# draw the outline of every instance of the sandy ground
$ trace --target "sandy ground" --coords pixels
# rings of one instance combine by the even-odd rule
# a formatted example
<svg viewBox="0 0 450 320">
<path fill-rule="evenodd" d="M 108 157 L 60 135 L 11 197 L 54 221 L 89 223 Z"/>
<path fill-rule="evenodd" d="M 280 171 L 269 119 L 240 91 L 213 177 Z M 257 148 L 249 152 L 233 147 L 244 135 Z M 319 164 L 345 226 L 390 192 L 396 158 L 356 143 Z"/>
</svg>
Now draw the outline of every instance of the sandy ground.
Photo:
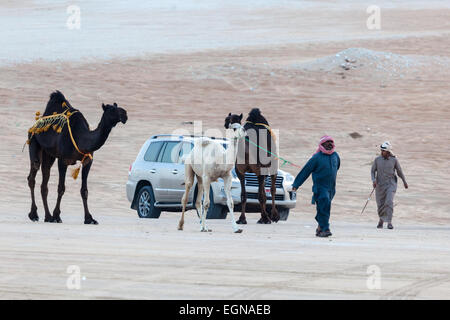
<svg viewBox="0 0 450 320">
<path fill-rule="evenodd" d="M 198 27 L 200 40 L 197 50 L 181 50 L 182 42 L 157 54 L 159 47 L 132 49 L 146 54 L 134 58 L 119 50 L 117 58 L 61 59 L 57 51 L 47 60 L 40 56 L 45 50 L 27 56 L 17 55 L 25 61 L 35 56 L 36 62 L 12 62 L 13 54 L 6 50 L 7 62 L 0 66 L 0 256 L 0 298 L 170 298 L 265 299 L 322 298 L 348 299 L 399 298 L 450 298 L 449 247 L 450 216 L 448 159 L 450 46 L 449 9 L 438 2 L 403 2 L 383 11 L 383 29 L 372 33 L 364 29 L 366 13 L 359 1 L 356 7 L 333 5 L 333 10 L 323 11 L 326 1 L 320 1 L 318 7 L 289 9 L 289 5 L 248 10 L 249 19 L 233 15 L 240 8 L 208 8 L 236 23 L 225 24 L 236 41 L 208 43 L 209 29 Z M 241 235 L 233 235 L 228 221 L 209 221 L 213 234 L 200 234 L 194 211 L 189 212 L 184 233 L 176 230 L 178 214 L 164 212 L 159 220 L 139 220 L 124 196 L 127 172 L 142 144 L 151 135 L 181 129 L 193 130 L 184 121 L 202 120 L 204 129 L 221 128 L 228 112 L 245 114 L 255 105 L 260 108 L 278 134 L 281 155 L 299 165 L 304 164 L 315 150 L 317 141 L 324 133 L 334 136 L 342 161 L 332 212 L 332 239 L 314 238 L 314 207 L 310 205 L 311 180 L 301 187 L 296 208 L 286 222 L 265 226 L 256 225 L 257 214 L 249 214 L 249 222 Z M 27 130 L 33 124 L 35 111 L 43 111 L 49 95 L 55 89 L 61 90 L 75 107 L 80 109 L 94 128 L 101 117 L 101 103 L 115 102 L 128 110 L 129 122 L 115 128 L 103 148 L 96 153 L 89 180 L 89 205 L 99 226 L 84 226 L 81 200 L 79 194 L 80 182 L 68 178 L 62 205 L 62 225 L 31 223 L 27 218 L 30 202 L 26 178 L 29 168 L 27 148 L 22 152 Z M 387 139 L 392 142 L 410 186 L 406 191 L 400 184 L 395 201 L 394 230 L 376 230 L 376 206 L 372 200 L 362 217 L 360 211 L 371 190 L 370 164 L 378 152 L 377 145 Z M 69 290 L 66 285 L 69 265 L 79 266 L 83 277 L 80 290 Z M 367 268 L 372 265 L 379 266 L 381 274 L 381 289 L 369 289 Z M 56 200 L 57 170 L 54 166 L 50 183 L 49 203 L 52 208 Z M 357 55 L 349 70 L 341 68 L 343 58 Z M 201 10 L 204 25 L 215 24 L 214 19 Z M 20 41 L 13 41 L 14 31 L 4 39 L 20 48 Z M 37 184 L 38 212 L 43 219 L 43 211 Z M 259 36 L 261 41 L 247 41 L 248 33 Z M 5 13 L 17 10 L 15 2 L 11 2 Z M 284 170 L 297 174 L 297 168 L 286 166 Z M 293 34 L 291 41 L 276 34 Z M 355 139 L 348 134 L 357 132 L 363 137 Z"/>
<path fill-rule="evenodd" d="M 448 299 L 450 275 L 449 230 L 445 227 L 400 224 L 396 230 L 377 230 L 372 223 L 354 223 L 338 220 L 333 225 L 334 237 L 327 239 L 318 239 L 313 236 L 314 227 L 312 214 L 306 213 L 301 215 L 297 213 L 286 222 L 281 222 L 276 225 L 256 225 L 256 217 L 252 216 L 242 235 L 232 234 L 229 221 L 208 221 L 213 233 L 200 233 L 196 217 L 189 215 L 184 232 L 176 231 L 178 214 L 166 214 L 158 220 L 138 220 L 132 215 L 118 217 L 102 216 L 101 225 L 85 227 L 75 221 L 57 225 L 28 223 L 23 219 L 2 219 L 1 230 L 2 237 L 0 298 L 27 299 L 46 298 L 157 299 L 389 299 Z M 66 273 L 68 266 L 79 266 L 81 281 L 80 289 L 68 289 L 67 284 L 70 274 Z M 371 268 L 380 268 L 380 289 L 371 288 Z"/>
</svg>

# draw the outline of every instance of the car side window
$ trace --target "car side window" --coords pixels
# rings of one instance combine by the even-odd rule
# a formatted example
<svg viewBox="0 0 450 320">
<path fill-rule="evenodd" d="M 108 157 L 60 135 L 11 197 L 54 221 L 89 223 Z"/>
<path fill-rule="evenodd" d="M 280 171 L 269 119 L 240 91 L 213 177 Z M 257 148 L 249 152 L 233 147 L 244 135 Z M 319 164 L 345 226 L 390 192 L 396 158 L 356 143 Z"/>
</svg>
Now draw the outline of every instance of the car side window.
<svg viewBox="0 0 450 320">
<path fill-rule="evenodd" d="M 161 141 L 151 142 L 144 156 L 144 160 L 147 161 L 151 162 L 155 162 L 160 152 L 163 142 Z"/>
<path fill-rule="evenodd" d="M 175 149 L 179 143 L 178 141 L 168 141 L 166 144 L 166 145 L 163 152 L 162 157 L 160 157 L 160 161 L 166 163 L 173 163 L 177 160 L 176 158 L 177 154 L 175 153 Z"/>
<path fill-rule="evenodd" d="M 185 155 L 189 154 L 193 148 L 195 146 L 192 143 L 188 142 L 183 142 L 180 149 L 179 154 L 179 159 L 180 159 Z"/>
</svg>

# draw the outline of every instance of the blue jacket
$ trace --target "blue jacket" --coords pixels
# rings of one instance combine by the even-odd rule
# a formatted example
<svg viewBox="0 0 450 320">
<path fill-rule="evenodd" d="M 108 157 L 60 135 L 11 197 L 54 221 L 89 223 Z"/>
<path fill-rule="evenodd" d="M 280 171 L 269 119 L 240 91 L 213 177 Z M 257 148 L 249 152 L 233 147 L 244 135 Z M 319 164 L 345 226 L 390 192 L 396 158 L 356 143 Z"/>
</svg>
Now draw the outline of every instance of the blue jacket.
<svg viewBox="0 0 450 320">
<path fill-rule="evenodd" d="M 332 200 L 333 196 L 334 198 L 337 172 L 340 167 L 340 158 L 336 151 L 330 155 L 325 154 L 321 152 L 318 152 L 310 158 L 310 159 L 302 169 L 294 180 L 293 187 L 297 188 L 303 184 L 312 172 L 313 185 L 312 190 L 315 195 L 313 198 L 320 198 L 321 194 L 326 192 Z"/>
</svg>

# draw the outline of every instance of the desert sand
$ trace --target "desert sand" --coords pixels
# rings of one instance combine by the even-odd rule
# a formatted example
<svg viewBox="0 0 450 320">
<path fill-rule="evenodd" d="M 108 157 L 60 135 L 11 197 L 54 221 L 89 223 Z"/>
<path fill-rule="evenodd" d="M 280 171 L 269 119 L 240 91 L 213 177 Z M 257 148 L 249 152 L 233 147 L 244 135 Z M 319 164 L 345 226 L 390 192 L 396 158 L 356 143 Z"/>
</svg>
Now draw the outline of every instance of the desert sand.
<svg viewBox="0 0 450 320">
<path fill-rule="evenodd" d="M 107 6 L 102 19 L 118 22 L 89 24 L 99 13 L 89 6 L 78 37 L 62 28 L 52 28 L 54 21 L 41 18 L 65 13 L 65 5 L 37 1 L 7 2 L 1 9 L 2 25 L 0 69 L 0 299 L 123 299 L 391 299 L 450 299 L 450 219 L 448 150 L 450 114 L 450 7 L 443 1 L 416 1 L 380 2 L 382 22 L 380 31 L 366 29 L 367 5 L 362 1 L 329 2 L 251 1 L 245 6 L 233 1 L 226 5 L 166 3 L 160 8 Z M 299 188 L 297 204 L 286 222 L 257 226 L 258 214 L 250 214 L 242 235 L 232 234 L 229 221 L 210 220 L 211 233 L 200 233 L 195 211 L 188 211 L 184 232 L 176 230 L 179 214 L 163 212 L 159 220 L 139 219 L 125 197 L 128 169 L 145 140 L 153 134 L 194 129 L 188 121 L 202 121 L 203 129 L 217 128 L 223 132 L 223 120 L 229 112 L 247 114 L 253 106 L 260 108 L 272 127 L 278 131 L 280 156 L 302 166 L 315 151 L 319 138 L 326 133 L 334 137 L 342 161 L 331 216 L 332 238 L 315 238 L 315 207 L 311 205 L 311 180 Z M 28 149 L 22 152 L 28 128 L 34 124 L 34 112 L 44 110 L 49 94 L 58 88 L 75 107 L 82 111 L 93 129 L 102 115 L 101 104 L 116 102 L 128 111 L 129 121 L 114 128 L 106 144 L 96 153 L 89 178 L 89 206 L 99 226 L 84 226 L 79 180 L 72 180 L 68 174 L 62 206 L 62 224 L 45 224 L 39 186 L 41 175 L 37 177 L 36 195 L 41 222 L 33 223 L 26 218 L 31 202 L 26 178 L 29 170 Z M 393 144 L 409 184 L 407 191 L 400 183 L 395 200 L 394 230 L 375 229 L 378 219 L 373 199 L 363 215 L 359 214 L 371 190 L 370 165 L 384 139 Z M 67 288 L 68 266 L 79 266 L 83 279 L 79 290 Z M 49 185 L 49 207 L 55 206 L 58 168 L 54 165 Z M 373 288 L 367 285 L 372 265 L 380 269 L 381 288 Z M 26 17 L 16 26 L 7 25 L 19 11 Z M 288 165 L 281 168 L 295 175 L 299 169 Z"/>
</svg>

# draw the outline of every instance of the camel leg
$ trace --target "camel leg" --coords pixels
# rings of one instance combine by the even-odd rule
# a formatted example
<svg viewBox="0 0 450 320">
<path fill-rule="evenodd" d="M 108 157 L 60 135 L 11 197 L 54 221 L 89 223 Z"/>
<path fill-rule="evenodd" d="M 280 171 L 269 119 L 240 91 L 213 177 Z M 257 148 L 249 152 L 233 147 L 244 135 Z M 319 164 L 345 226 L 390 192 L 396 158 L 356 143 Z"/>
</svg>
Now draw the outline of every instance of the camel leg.
<svg viewBox="0 0 450 320">
<path fill-rule="evenodd" d="M 265 192 L 265 177 L 267 177 L 263 175 L 259 175 L 258 178 L 259 189 L 258 192 L 258 199 L 260 204 L 261 212 L 261 216 L 260 220 L 258 220 L 257 224 L 270 224 L 271 222 L 269 217 L 266 211 L 266 202 L 267 198 Z"/>
<path fill-rule="evenodd" d="M 240 181 L 241 187 L 241 214 L 238 220 L 237 219 L 237 224 L 247 224 L 245 213 L 247 197 L 245 186 L 245 172 L 243 175 L 240 171 L 236 170 L 235 170 L 238 177 Z"/>
<path fill-rule="evenodd" d="M 53 218 L 54 222 L 61 223 L 62 221 L 60 217 L 60 205 L 62 197 L 65 191 L 65 178 L 67 170 L 67 166 L 62 159 L 58 159 L 59 182 L 58 185 L 58 193 L 57 202 L 53 212 Z"/>
<path fill-rule="evenodd" d="M 194 180 L 194 173 L 191 166 L 187 165 L 185 167 L 185 192 L 182 198 L 182 213 L 180 221 L 179 220 L 178 230 L 183 230 L 184 222 L 184 217 L 187 203 L 189 195 L 189 192 L 193 184 Z"/>
<path fill-rule="evenodd" d="M 277 175 L 271 175 L 271 192 L 272 200 L 271 219 L 272 221 L 277 222 L 279 221 L 280 217 L 275 204 L 276 186 L 276 181 Z"/>
<path fill-rule="evenodd" d="M 210 197 L 210 186 L 211 182 L 208 176 L 203 176 L 203 193 L 204 193 L 202 209 L 201 214 L 201 232 L 211 232 L 211 229 L 208 229 L 206 225 L 206 214 L 209 208 L 210 202 L 209 195 Z"/>
<path fill-rule="evenodd" d="M 80 191 L 83 202 L 85 217 L 84 224 L 97 224 L 99 223 L 95 220 L 93 218 L 89 211 L 87 203 L 88 195 L 87 180 L 88 176 L 93 160 L 91 160 L 85 165 L 83 165 L 82 170 L 82 185 Z"/>
<path fill-rule="evenodd" d="M 29 146 L 30 168 L 30 172 L 27 179 L 28 181 L 28 185 L 30 189 L 32 202 L 30 212 L 28 215 L 29 219 L 33 221 L 38 221 L 39 219 L 37 212 L 37 208 L 35 200 L 34 190 L 35 186 L 35 178 L 38 171 L 41 165 L 42 154 L 42 150 L 40 146 L 35 139 L 31 138 L 31 141 Z"/>
<path fill-rule="evenodd" d="M 202 206 L 203 188 L 203 181 L 201 177 L 196 175 L 198 183 L 197 184 L 197 196 L 195 200 L 195 206 L 197 214 L 200 224 L 202 223 L 200 214 L 202 211 Z"/>
<path fill-rule="evenodd" d="M 223 177 L 224 183 L 224 189 L 227 199 L 227 204 L 229 211 L 230 218 L 232 225 L 232 226 L 234 233 L 240 233 L 244 230 L 238 228 L 236 221 L 234 219 L 234 204 L 231 193 L 232 178 L 231 171 L 227 176 Z"/>
<path fill-rule="evenodd" d="M 45 212 L 45 217 L 44 222 L 53 222 L 53 218 L 50 212 L 48 205 L 47 199 L 48 195 L 48 182 L 50 177 L 50 173 L 52 165 L 54 164 L 55 158 L 49 155 L 44 151 L 42 155 L 42 162 L 41 169 L 42 173 L 41 194 Z"/>
</svg>

